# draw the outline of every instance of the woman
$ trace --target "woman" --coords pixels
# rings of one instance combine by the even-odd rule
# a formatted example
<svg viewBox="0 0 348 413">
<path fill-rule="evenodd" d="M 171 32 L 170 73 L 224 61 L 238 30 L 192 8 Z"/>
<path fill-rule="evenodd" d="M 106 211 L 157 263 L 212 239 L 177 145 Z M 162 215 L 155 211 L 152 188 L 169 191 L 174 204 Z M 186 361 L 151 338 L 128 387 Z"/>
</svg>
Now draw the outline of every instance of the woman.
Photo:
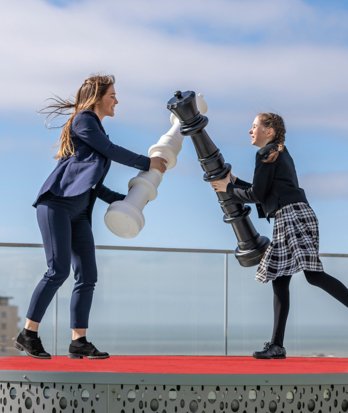
<svg viewBox="0 0 348 413">
<path fill-rule="evenodd" d="M 117 100 L 114 85 L 114 76 L 97 76 L 87 78 L 78 91 L 74 102 L 69 102 L 58 98 L 43 111 L 54 116 L 72 112 L 61 133 L 59 150 L 56 156 L 58 162 L 56 167 L 44 183 L 34 204 L 37 210 L 37 219 L 42 236 L 48 269 L 33 292 L 24 328 L 15 341 L 15 347 L 33 357 L 47 359 L 52 358 L 44 349 L 38 334 L 39 325 L 50 302 L 58 289 L 68 277 L 72 265 L 75 281 L 71 299 L 70 312 L 70 323 L 72 330 L 72 339 L 69 349 L 69 356 L 73 358 L 87 357 L 96 359 L 109 357 L 108 353 L 99 351 L 93 344 L 87 341 L 86 334 L 94 288 L 97 278 L 94 241 L 91 226 L 91 217 L 93 206 L 97 197 L 108 203 L 124 199 L 125 195 L 113 191 L 103 185 L 103 181 L 110 167 L 112 161 L 146 171 L 153 167 L 164 173 L 166 169 L 166 161 L 158 157 L 151 158 L 137 154 L 112 143 L 106 134 L 101 122 L 105 116 L 113 116 Z"/>
<path fill-rule="evenodd" d="M 260 148 L 256 155 L 256 163 L 252 184 L 245 182 L 230 174 L 225 178 L 211 183 L 215 191 L 228 193 L 233 201 L 245 203 L 256 203 L 259 217 L 274 218 L 273 240 L 267 249 L 257 269 L 256 279 L 264 283 L 272 281 L 274 296 L 274 323 L 271 341 L 266 343 L 263 350 L 254 352 L 253 357 L 263 359 L 286 358 L 286 351 L 283 345 L 284 336 L 289 307 L 289 284 L 293 274 L 302 271 L 310 284 L 320 287 L 348 307 L 348 290 L 341 282 L 324 272 L 322 264 L 319 258 L 319 241 L 318 222 L 315 214 L 308 203 L 304 191 L 299 186 L 294 163 L 285 145 L 285 126 L 283 120 L 279 115 L 271 113 L 260 113 L 255 119 L 249 132 L 251 136 L 251 144 Z"/>
</svg>

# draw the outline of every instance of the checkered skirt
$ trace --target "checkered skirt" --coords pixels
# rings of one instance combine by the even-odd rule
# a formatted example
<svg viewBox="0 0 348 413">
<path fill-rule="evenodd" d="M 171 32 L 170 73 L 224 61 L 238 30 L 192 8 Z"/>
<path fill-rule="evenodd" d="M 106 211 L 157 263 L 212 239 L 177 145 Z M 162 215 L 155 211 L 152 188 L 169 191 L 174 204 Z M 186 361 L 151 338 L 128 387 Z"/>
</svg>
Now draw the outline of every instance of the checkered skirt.
<svg viewBox="0 0 348 413">
<path fill-rule="evenodd" d="M 317 217 L 311 207 L 305 203 L 301 202 L 288 205 L 278 210 L 275 215 L 272 241 L 266 250 L 264 255 L 258 267 L 256 275 L 256 280 L 265 283 L 278 277 L 283 276 L 290 276 L 297 272 L 305 270 L 314 271 L 323 271 L 323 267 L 319 257 L 319 233 Z"/>
</svg>

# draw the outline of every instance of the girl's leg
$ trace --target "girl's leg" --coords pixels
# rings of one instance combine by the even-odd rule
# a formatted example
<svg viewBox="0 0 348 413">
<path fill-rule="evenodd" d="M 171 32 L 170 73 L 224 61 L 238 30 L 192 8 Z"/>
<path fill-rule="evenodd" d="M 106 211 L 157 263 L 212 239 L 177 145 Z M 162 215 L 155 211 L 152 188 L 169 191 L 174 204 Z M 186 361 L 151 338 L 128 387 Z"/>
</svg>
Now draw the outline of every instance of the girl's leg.
<svg viewBox="0 0 348 413">
<path fill-rule="evenodd" d="M 272 281 L 272 285 L 274 294 L 273 302 L 274 310 L 274 321 L 273 332 L 271 342 L 265 343 L 265 346 L 263 350 L 254 352 L 252 357 L 259 359 L 282 359 L 286 358 L 286 351 L 283 345 L 286 324 L 290 306 L 289 289 L 289 285 L 291 280 L 291 276 L 281 276 Z"/>
<path fill-rule="evenodd" d="M 324 272 L 319 272 L 309 271 L 305 270 L 304 273 L 306 278 L 309 283 L 315 286 L 319 287 L 328 293 L 339 301 L 343 304 L 348 307 L 348 290 L 346 286 L 341 282 L 335 278 L 328 274 Z"/>
<path fill-rule="evenodd" d="M 274 294 L 273 298 L 274 316 L 274 321 L 273 332 L 272 336 L 271 343 L 282 347 L 284 339 L 286 324 L 290 306 L 290 298 L 289 285 L 291 280 L 291 276 L 283 276 L 279 277 L 272 281 L 272 285 Z"/>
</svg>

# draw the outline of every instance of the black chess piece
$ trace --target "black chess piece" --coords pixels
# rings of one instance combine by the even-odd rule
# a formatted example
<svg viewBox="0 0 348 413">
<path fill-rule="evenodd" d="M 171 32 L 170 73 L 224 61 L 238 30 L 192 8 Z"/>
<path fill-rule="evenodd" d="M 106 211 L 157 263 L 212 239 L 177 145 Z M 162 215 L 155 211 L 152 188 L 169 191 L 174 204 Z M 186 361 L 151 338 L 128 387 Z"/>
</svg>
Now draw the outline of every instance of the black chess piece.
<svg viewBox="0 0 348 413">
<path fill-rule="evenodd" d="M 182 92 L 178 90 L 174 96 L 167 102 L 167 107 L 179 120 L 181 125 L 180 132 L 184 135 L 190 135 L 196 151 L 202 168 L 205 172 L 203 178 L 207 182 L 222 179 L 227 176 L 231 169 L 231 165 L 224 162 L 224 158 L 205 130 L 208 123 L 208 118 L 200 113 L 196 105 L 195 92 L 191 91 Z M 241 265 L 245 267 L 253 266 L 258 264 L 270 242 L 268 238 L 260 235 L 255 229 L 249 217 L 251 208 L 241 203 L 236 203 L 232 201 L 227 193 L 217 192 L 217 196 L 221 207 L 224 213 L 224 222 L 231 224 L 237 239 L 238 245 L 235 251 L 235 255 Z"/>
</svg>

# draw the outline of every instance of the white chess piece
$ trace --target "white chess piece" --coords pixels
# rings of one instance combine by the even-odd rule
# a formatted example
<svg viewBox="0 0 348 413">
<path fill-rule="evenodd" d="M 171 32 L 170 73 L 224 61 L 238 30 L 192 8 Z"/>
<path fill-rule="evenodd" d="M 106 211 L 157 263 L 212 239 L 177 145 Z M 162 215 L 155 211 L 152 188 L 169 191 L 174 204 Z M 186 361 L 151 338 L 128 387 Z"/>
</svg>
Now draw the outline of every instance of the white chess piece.
<svg viewBox="0 0 348 413">
<path fill-rule="evenodd" d="M 151 169 L 148 171 L 143 171 L 129 181 L 128 186 L 129 190 L 127 195 L 124 200 L 113 202 L 108 208 L 104 218 L 106 226 L 115 234 L 124 238 L 133 238 L 141 231 L 145 223 L 145 219 L 142 211 L 146 204 L 156 198 L 157 194 L 157 189 L 162 179 L 163 175 L 158 169 Z M 159 157 L 164 158 L 167 162 L 167 170 L 173 168 L 176 164 L 177 156 L 181 149 L 184 137 L 180 132 L 180 121 L 171 113 L 170 120 L 172 126 L 166 134 L 162 135 L 157 143 L 149 148 L 148 153 L 149 157 Z M 207 106 L 202 94 L 197 94 L 196 99 L 198 110 L 203 114 L 207 112 Z"/>
</svg>

